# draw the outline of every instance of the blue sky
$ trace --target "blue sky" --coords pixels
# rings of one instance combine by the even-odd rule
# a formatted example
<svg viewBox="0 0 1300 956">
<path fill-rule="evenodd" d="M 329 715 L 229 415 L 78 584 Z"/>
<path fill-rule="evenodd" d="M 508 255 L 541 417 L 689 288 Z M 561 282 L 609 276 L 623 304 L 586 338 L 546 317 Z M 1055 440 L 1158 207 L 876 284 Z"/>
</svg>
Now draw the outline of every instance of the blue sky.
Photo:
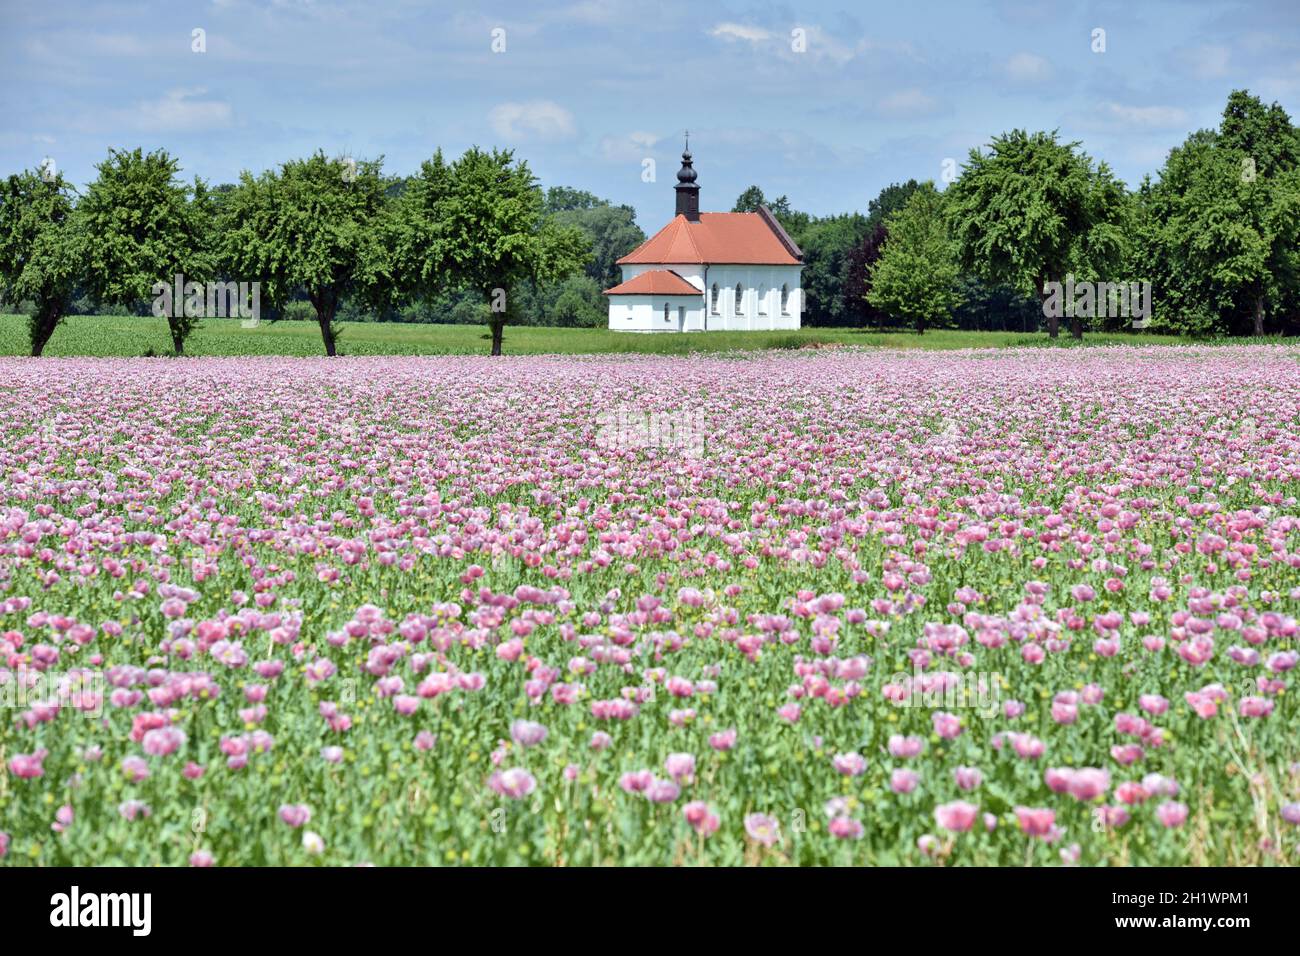
<svg viewBox="0 0 1300 956">
<path fill-rule="evenodd" d="M 186 173 L 220 183 L 323 147 L 330 155 L 384 156 L 388 172 L 410 172 L 439 145 L 452 156 L 470 145 L 514 147 L 547 185 L 572 185 L 636 207 L 641 226 L 653 231 L 671 215 L 682 129 L 691 128 L 704 210 L 726 210 L 750 182 L 816 215 L 863 209 L 886 183 L 911 177 L 940 179 L 943 164 L 1009 128 L 1059 129 L 1134 185 L 1194 128 L 1215 125 L 1230 89 L 1243 87 L 1300 115 L 1300 4 L 1293 2 L 974 0 L 955 2 L 702 3 L 673 0 L 451 3 L 332 0 L 217 0 L 213 2 L 0 1 L 0 173 L 12 172 L 51 157 L 72 182 L 82 186 L 111 146 L 165 148 L 180 158 Z M 192 52 L 194 29 L 205 30 L 206 53 Z M 656 160 L 657 182 L 642 181 L 645 159 Z M 1105 30 L 1105 52 L 1092 52 L 1096 28 Z M 494 30 L 504 30 L 504 52 L 492 51 Z"/>
</svg>

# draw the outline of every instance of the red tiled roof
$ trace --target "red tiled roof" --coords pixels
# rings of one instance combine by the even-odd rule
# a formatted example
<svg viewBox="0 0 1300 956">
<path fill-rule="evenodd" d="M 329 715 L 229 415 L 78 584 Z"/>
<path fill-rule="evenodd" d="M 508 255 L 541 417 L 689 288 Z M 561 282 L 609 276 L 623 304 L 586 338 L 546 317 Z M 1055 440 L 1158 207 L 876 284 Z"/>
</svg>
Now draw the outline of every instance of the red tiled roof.
<svg viewBox="0 0 1300 956">
<path fill-rule="evenodd" d="M 638 294 L 663 295 L 701 295 L 702 291 L 676 273 L 670 270 L 652 270 L 640 274 L 603 292 L 604 295 Z"/>
<path fill-rule="evenodd" d="M 682 215 L 677 216 L 661 230 L 626 256 L 618 260 L 618 264 L 659 264 L 692 263 L 796 265 L 801 263 L 760 213 L 701 213 L 699 222 L 691 223 Z"/>
</svg>

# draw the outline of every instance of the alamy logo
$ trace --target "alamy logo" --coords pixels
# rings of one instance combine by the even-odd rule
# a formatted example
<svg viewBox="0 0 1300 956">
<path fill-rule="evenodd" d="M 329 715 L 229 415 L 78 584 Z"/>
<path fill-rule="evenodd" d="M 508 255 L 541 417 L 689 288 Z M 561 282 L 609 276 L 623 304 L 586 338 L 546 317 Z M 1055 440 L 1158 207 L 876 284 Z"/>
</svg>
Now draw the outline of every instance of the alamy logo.
<svg viewBox="0 0 1300 956">
<path fill-rule="evenodd" d="M 64 928 L 91 927 L 130 927 L 136 937 L 148 936 L 151 931 L 151 893 L 93 893 L 81 894 L 78 886 L 74 885 L 69 893 L 61 893 L 51 896 L 50 926 Z"/>
<path fill-rule="evenodd" d="M 1150 281 L 1136 282 L 1076 282 L 1072 274 L 1067 274 L 1065 283 L 1045 281 L 1043 288 L 1043 313 L 1045 317 L 1131 318 L 1134 329 L 1145 328 L 1151 313 L 1151 285 Z"/>
<path fill-rule="evenodd" d="M 602 411 L 596 418 L 597 427 L 596 443 L 599 448 L 610 450 L 657 450 L 663 452 L 676 452 L 688 458 L 700 458 L 704 456 L 705 435 L 702 411 L 698 409 L 667 411 L 643 410 L 631 405 L 622 404 L 613 411 Z"/>
<path fill-rule="evenodd" d="M 151 290 L 155 296 L 152 306 L 152 314 L 159 318 L 170 318 L 179 315 L 189 318 L 211 318 L 240 317 L 244 328 L 256 328 L 260 319 L 260 282 L 227 282 L 211 281 L 204 283 L 193 281 L 185 282 L 183 274 L 178 273 L 171 284 L 162 281 L 155 283 Z"/>
</svg>

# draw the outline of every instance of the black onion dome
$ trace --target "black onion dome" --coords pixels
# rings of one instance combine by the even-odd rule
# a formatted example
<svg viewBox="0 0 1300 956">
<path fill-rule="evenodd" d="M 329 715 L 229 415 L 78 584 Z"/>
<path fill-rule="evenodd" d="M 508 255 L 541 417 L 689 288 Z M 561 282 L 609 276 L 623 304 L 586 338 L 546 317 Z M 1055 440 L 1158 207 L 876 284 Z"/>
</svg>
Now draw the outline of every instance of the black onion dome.
<svg viewBox="0 0 1300 956">
<path fill-rule="evenodd" d="M 692 155 L 688 150 L 682 153 L 682 166 L 677 173 L 677 180 L 681 183 L 695 183 L 698 174 L 692 165 Z"/>
</svg>

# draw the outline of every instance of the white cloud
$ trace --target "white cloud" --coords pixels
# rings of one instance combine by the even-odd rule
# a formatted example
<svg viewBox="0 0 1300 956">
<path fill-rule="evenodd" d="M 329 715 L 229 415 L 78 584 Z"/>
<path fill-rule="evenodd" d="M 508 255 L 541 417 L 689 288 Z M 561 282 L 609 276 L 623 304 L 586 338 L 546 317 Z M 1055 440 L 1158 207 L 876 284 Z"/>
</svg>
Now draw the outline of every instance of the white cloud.
<svg viewBox="0 0 1300 956">
<path fill-rule="evenodd" d="M 731 22 L 724 22 L 716 25 L 711 29 L 710 35 L 728 40 L 740 40 L 752 43 L 759 43 L 772 38 L 773 34 L 763 28 Z"/>
<path fill-rule="evenodd" d="M 602 157 L 613 162 L 638 162 L 653 154 L 654 149 L 660 138 L 656 134 L 644 131 L 634 131 L 626 134 L 606 136 L 601 139 L 599 147 Z"/>
<path fill-rule="evenodd" d="M 232 119 L 232 111 L 229 104 L 221 101 L 200 99 L 207 90 L 203 88 L 177 88 L 169 91 L 160 99 L 138 103 L 131 117 L 132 124 L 138 128 L 151 131 L 164 130 L 168 131 L 213 129 L 229 126 Z"/>
<path fill-rule="evenodd" d="M 503 103 L 493 108 L 489 115 L 489 121 L 495 134 L 509 141 L 533 138 L 546 140 L 565 139 L 575 135 L 576 125 L 573 115 L 555 102 L 548 100 Z"/>
<path fill-rule="evenodd" d="M 1020 52 L 1011 56 L 1001 67 L 1002 73 L 1010 80 L 1020 83 L 1033 83 L 1045 81 L 1051 77 L 1052 71 L 1049 62 L 1043 57 L 1027 52 Z"/>
</svg>

